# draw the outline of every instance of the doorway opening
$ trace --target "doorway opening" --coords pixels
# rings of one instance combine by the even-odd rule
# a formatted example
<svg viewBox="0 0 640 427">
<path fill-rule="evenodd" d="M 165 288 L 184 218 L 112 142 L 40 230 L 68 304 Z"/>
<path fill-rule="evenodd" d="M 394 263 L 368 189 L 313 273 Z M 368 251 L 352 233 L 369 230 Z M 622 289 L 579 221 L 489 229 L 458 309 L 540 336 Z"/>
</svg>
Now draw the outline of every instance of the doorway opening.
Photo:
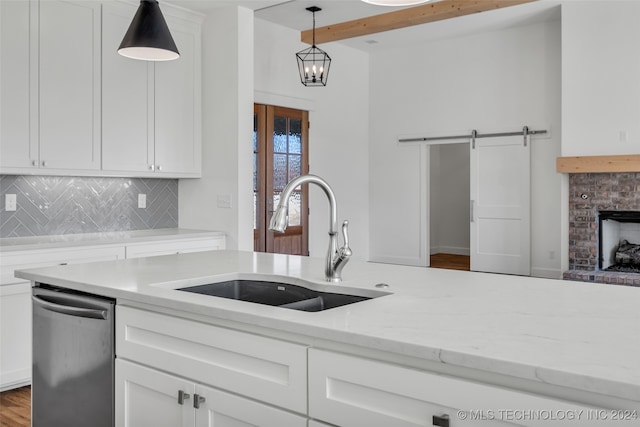
<svg viewBox="0 0 640 427">
<path fill-rule="evenodd" d="M 469 143 L 434 144 L 429 147 L 430 153 L 430 193 L 430 267 L 470 271 L 470 245 L 469 216 L 468 212 L 470 196 L 470 158 Z"/>
<path fill-rule="evenodd" d="M 279 203 L 281 192 L 289 181 L 308 172 L 308 111 L 258 104 L 254 104 L 254 125 L 253 140 L 254 160 L 253 175 L 254 199 L 254 250 L 258 252 L 266 252 L 299 255 L 308 255 L 308 186 L 304 185 L 294 191 L 289 200 L 289 225 L 284 233 L 275 233 L 268 230 L 268 224 L 275 206 Z"/>
</svg>

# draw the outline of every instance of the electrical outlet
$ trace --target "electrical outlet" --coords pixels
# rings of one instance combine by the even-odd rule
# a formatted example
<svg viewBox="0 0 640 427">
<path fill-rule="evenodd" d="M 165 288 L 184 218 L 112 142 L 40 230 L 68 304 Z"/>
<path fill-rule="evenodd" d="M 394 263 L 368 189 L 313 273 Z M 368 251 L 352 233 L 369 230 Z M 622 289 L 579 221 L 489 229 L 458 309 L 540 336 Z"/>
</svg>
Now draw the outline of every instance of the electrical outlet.
<svg viewBox="0 0 640 427">
<path fill-rule="evenodd" d="M 17 203 L 16 194 L 6 194 L 5 197 L 5 211 L 16 211 L 17 205 Z"/>
<path fill-rule="evenodd" d="M 138 194 L 138 208 L 144 209 L 147 207 L 146 194 Z"/>
<path fill-rule="evenodd" d="M 628 141 L 628 132 L 625 130 L 621 130 L 619 133 L 620 142 L 624 142 L 623 143 Z"/>
<path fill-rule="evenodd" d="M 232 198 L 231 194 L 222 194 L 217 195 L 217 207 L 222 208 L 231 208 L 232 206 Z"/>
</svg>

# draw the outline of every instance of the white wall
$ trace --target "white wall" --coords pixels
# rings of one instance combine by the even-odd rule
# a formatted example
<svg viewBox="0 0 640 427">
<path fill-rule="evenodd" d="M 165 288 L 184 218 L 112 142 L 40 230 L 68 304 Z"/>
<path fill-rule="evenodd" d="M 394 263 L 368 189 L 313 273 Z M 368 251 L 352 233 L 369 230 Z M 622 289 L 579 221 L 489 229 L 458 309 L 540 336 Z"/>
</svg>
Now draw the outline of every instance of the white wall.
<svg viewBox="0 0 640 427">
<path fill-rule="evenodd" d="M 431 244 L 430 253 L 442 253 L 464 255 L 469 255 L 470 251 L 469 212 L 470 188 L 470 148 L 468 143 L 462 144 L 450 144 L 434 145 L 430 147 L 430 240 Z"/>
<path fill-rule="evenodd" d="M 562 6 L 562 156 L 633 154 L 640 154 L 640 51 L 638 43 L 640 39 L 640 28 L 638 21 L 640 14 L 640 2 L 635 1 L 596 0 L 592 1 L 565 1 Z M 627 132 L 626 141 L 621 141 L 621 132 Z"/>
<path fill-rule="evenodd" d="M 209 13 L 203 25 L 202 56 L 202 76 L 203 148 L 202 179 L 184 179 L 179 181 L 179 227 L 221 230 L 227 232 L 227 248 L 232 249 L 253 250 L 252 142 L 253 92 L 253 10 L 234 8 L 218 8 Z M 217 208 L 217 195 L 231 195 L 232 208 Z"/>
<path fill-rule="evenodd" d="M 532 267 L 534 275 L 560 277 L 560 265 L 561 179 L 555 172 L 555 158 L 560 154 L 560 21 L 552 21 L 465 37 L 445 40 L 378 53 L 371 55 L 370 165 L 371 259 L 395 259 L 415 264 L 422 257 L 420 240 L 429 236 L 421 227 L 420 195 L 425 193 L 419 170 L 426 160 L 418 145 L 398 145 L 397 136 L 450 134 L 473 129 L 486 132 L 520 129 L 524 124 L 534 128 L 551 126 L 551 138 L 534 140 L 532 147 Z"/>
<path fill-rule="evenodd" d="M 254 86 L 256 102 L 261 103 L 310 110 L 309 149 L 310 173 L 323 177 L 335 190 L 338 206 L 338 218 L 340 222 L 345 219 L 350 220 L 350 239 L 354 259 L 368 260 L 369 239 L 368 184 L 368 146 L 369 66 L 367 54 L 335 43 L 329 43 L 319 46 L 333 58 L 327 87 L 304 87 L 300 82 L 296 64 L 295 53 L 309 46 L 300 42 L 299 32 L 255 18 L 254 38 L 255 58 Z M 325 257 L 328 241 L 328 204 L 325 196 L 319 188 L 312 185 L 310 189 L 309 244 L 310 256 Z M 348 280 L 348 266 L 343 276 Z"/>
</svg>

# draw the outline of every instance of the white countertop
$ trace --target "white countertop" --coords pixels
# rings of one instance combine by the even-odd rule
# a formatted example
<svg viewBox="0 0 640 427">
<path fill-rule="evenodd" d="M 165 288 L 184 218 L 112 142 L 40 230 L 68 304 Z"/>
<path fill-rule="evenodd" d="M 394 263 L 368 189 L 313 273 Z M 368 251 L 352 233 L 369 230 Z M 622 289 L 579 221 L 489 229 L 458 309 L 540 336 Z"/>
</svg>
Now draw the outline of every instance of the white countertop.
<svg viewBox="0 0 640 427">
<path fill-rule="evenodd" d="M 353 261 L 344 268 L 342 285 L 328 285 L 323 281 L 324 259 L 234 251 L 216 251 L 26 270 L 15 273 L 18 277 L 117 298 L 142 302 L 365 347 L 498 374 L 633 400 L 640 401 L 640 288 L 425 268 L 395 266 Z M 224 280 L 240 273 L 266 278 L 270 275 L 291 276 L 330 286 L 374 289 L 375 283 L 388 283 L 390 295 L 317 313 L 304 312 L 176 291 L 175 288 Z"/>
<path fill-rule="evenodd" d="M 174 228 L 168 228 L 166 229 L 160 229 L 125 231 L 56 235 L 27 237 L 5 238 L 0 238 L 0 252 L 8 252 L 26 250 L 33 250 L 86 245 L 87 246 L 105 244 L 117 244 L 126 243 L 128 244 L 161 240 L 181 239 L 191 237 L 195 238 L 202 237 L 208 237 L 217 235 L 224 236 L 225 232 Z"/>
</svg>

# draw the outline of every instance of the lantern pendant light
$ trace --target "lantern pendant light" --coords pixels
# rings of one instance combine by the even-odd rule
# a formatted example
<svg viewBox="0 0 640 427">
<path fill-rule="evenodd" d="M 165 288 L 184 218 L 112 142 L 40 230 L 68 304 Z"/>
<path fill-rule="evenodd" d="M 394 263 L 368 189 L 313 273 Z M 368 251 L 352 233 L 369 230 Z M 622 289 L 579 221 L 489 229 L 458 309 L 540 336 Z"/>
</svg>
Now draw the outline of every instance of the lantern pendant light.
<svg viewBox="0 0 640 427">
<path fill-rule="evenodd" d="M 159 6 L 157 0 L 141 0 L 137 11 L 119 47 L 118 52 L 120 55 L 134 59 L 153 61 L 165 61 L 177 59 L 179 57 L 179 53 Z"/>
<path fill-rule="evenodd" d="M 316 46 L 315 41 L 315 13 L 323 9 L 313 6 L 305 9 L 313 13 L 313 39 L 312 46 L 299 52 L 296 54 L 301 83 L 306 86 L 326 86 L 331 62 L 331 59 L 327 53 Z"/>
</svg>

